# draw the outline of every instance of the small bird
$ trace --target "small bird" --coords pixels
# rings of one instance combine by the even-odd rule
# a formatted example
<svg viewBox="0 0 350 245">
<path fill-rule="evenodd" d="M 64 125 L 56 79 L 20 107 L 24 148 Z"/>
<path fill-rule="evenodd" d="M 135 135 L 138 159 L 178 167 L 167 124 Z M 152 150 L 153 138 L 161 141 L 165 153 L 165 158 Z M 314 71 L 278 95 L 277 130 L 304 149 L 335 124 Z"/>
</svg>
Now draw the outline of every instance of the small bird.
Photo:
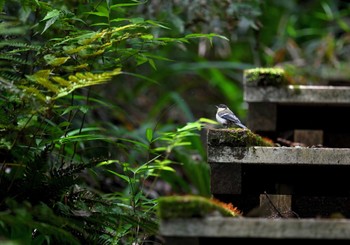
<svg viewBox="0 0 350 245">
<path fill-rule="evenodd" d="M 235 125 L 241 128 L 246 129 L 247 129 L 247 127 L 241 123 L 241 122 L 235 114 L 224 104 L 220 104 L 215 107 L 217 107 L 216 120 L 221 124 L 225 126 Z"/>
</svg>

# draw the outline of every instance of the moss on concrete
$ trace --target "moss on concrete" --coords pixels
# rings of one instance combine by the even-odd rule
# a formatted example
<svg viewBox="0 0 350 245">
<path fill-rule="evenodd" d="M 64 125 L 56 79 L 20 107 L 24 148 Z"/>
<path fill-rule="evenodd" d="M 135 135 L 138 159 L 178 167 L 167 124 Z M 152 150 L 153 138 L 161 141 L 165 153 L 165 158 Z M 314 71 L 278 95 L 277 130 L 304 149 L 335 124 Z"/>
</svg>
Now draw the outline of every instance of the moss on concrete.
<svg viewBox="0 0 350 245">
<path fill-rule="evenodd" d="M 244 80 L 246 85 L 261 86 L 276 86 L 276 87 L 289 84 L 287 77 L 284 70 L 280 68 L 255 68 L 251 69 L 248 69 L 244 71 Z"/>
<path fill-rule="evenodd" d="M 208 144 L 213 145 L 222 145 L 236 147 L 240 147 L 261 146 L 274 146 L 274 142 L 268 139 L 264 138 L 259 135 L 254 133 L 250 130 L 237 128 L 232 128 L 230 129 L 212 129 L 208 131 Z"/>
<path fill-rule="evenodd" d="M 231 204 L 227 204 L 220 201 L 212 198 L 207 198 L 202 196 L 187 195 L 183 196 L 167 196 L 159 198 L 158 211 L 159 216 L 161 219 L 182 218 L 202 217 L 216 215 L 220 215 L 226 217 L 236 217 L 241 215 L 239 210 Z"/>
</svg>

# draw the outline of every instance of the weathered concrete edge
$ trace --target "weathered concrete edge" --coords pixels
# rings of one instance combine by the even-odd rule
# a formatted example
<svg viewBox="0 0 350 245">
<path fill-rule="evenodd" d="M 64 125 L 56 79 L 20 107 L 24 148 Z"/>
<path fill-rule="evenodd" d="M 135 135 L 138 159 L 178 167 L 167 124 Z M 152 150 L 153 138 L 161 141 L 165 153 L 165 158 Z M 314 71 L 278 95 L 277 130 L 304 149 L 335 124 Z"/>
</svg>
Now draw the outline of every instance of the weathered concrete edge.
<svg viewBox="0 0 350 245">
<path fill-rule="evenodd" d="M 244 91 L 244 100 L 249 103 L 254 102 L 263 102 L 286 103 L 299 103 L 338 104 L 350 104 L 350 87 L 344 86 L 318 86 L 296 85 L 287 85 L 289 86 L 275 87 L 271 86 L 265 87 L 249 86 L 245 86 Z"/>
<path fill-rule="evenodd" d="M 197 218 L 181 219 L 161 220 L 160 227 L 160 235 L 175 237 L 211 237 L 246 238 L 269 238 L 282 239 L 286 238 L 309 239 L 350 239 L 350 221 L 343 219 L 285 219 L 248 218 L 235 218 L 213 217 L 210 217 L 201 219 Z"/>
<path fill-rule="evenodd" d="M 217 146 L 208 146 L 207 153 L 208 151 L 208 163 L 233 163 L 256 164 L 305 164 L 340 165 L 350 165 L 350 148 L 318 148 L 296 147 L 262 147 L 258 146 L 250 147 L 239 147 Z"/>
</svg>

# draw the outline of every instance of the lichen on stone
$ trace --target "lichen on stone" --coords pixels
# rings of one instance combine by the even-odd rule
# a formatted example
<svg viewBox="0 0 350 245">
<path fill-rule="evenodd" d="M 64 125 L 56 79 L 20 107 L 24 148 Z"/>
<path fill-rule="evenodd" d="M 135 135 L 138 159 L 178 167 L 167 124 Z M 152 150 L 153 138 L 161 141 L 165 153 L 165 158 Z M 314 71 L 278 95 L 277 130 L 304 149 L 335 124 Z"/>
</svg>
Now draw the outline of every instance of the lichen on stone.
<svg viewBox="0 0 350 245">
<path fill-rule="evenodd" d="M 244 80 L 246 85 L 255 86 L 276 86 L 276 87 L 284 85 L 288 85 L 289 83 L 288 79 L 283 68 L 254 68 L 252 69 L 248 69 L 244 71 Z"/>
<path fill-rule="evenodd" d="M 161 219 L 182 218 L 207 217 L 207 216 L 220 215 L 224 217 L 236 217 L 241 215 L 241 212 L 235 207 L 231 204 L 224 203 L 216 199 L 202 196 L 188 195 L 178 195 L 176 196 L 166 196 L 158 198 L 158 214 Z"/>
</svg>

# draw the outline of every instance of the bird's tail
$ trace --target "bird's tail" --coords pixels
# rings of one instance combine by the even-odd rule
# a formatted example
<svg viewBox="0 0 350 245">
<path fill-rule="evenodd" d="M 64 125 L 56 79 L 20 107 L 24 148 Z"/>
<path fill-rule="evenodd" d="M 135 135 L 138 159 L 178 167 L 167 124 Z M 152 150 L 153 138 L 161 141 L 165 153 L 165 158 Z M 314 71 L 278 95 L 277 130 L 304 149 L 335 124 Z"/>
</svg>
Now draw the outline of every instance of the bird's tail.
<svg viewBox="0 0 350 245">
<path fill-rule="evenodd" d="M 241 123 L 238 123 L 237 125 L 242 128 L 244 129 L 248 129 L 246 126 Z"/>
</svg>

